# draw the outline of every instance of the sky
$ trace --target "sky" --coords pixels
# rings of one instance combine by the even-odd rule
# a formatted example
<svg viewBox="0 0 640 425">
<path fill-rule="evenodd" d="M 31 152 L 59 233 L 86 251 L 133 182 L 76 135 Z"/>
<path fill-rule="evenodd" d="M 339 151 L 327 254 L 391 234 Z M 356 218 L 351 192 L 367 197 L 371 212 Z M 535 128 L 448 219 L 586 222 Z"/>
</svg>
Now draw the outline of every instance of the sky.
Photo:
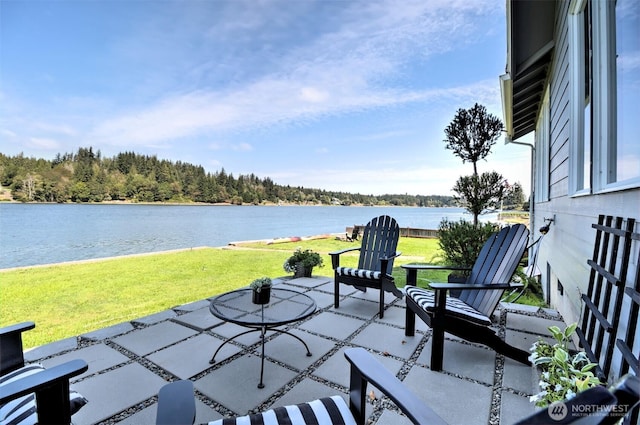
<svg viewBox="0 0 640 425">
<path fill-rule="evenodd" d="M 502 119 L 499 76 L 505 72 L 506 56 L 505 2 L 498 0 L 179 0 L 0 0 L 0 153 L 50 159 L 58 153 L 70 153 L 90 146 L 107 158 L 124 151 L 201 165 L 211 174 L 222 169 L 235 176 L 251 173 L 279 184 L 366 194 L 453 195 L 451 189 L 459 176 L 472 174 L 472 166 L 445 149 L 444 130 L 460 108 L 469 109 L 477 102 Z M 498 170 L 510 183 L 519 182 L 528 195 L 530 187 L 530 148 L 505 144 L 501 136 L 486 161 L 479 163 L 479 172 Z"/>
</svg>

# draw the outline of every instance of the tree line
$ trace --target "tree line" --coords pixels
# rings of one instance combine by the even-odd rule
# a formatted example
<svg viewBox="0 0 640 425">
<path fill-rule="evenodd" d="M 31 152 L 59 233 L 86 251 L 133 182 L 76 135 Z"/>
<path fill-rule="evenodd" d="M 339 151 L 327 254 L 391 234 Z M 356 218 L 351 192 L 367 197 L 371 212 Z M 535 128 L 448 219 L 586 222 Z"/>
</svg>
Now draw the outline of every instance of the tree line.
<svg viewBox="0 0 640 425">
<path fill-rule="evenodd" d="M 0 153 L 0 185 L 9 189 L 14 200 L 25 202 L 98 202 L 119 201 L 142 202 L 227 203 L 239 205 L 276 203 L 323 205 L 384 205 L 438 207 L 458 206 L 453 197 L 436 195 L 368 195 L 339 192 L 277 184 L 269 177 L 261 178 L 253 174 L 234 176 L 222 169 L 213 173 L 205 171 L 204 167 L 179 161 L 174 162 L 132 152 L 120 153 L 110 158 L 103 157 L 100 151 L 80 147 L 76 153 L 57 154 L 53 160 L 39 159 L 20 155 L 8 156 Z"/>
</svg>

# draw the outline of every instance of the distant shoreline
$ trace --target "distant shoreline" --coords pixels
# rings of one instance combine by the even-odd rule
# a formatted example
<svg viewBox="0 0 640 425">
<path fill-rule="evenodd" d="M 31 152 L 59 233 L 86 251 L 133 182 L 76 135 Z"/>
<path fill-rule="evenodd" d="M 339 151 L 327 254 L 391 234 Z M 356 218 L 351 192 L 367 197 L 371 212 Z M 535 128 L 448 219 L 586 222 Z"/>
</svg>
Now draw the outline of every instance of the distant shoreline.
<svg viewBox="0 0 640 425">
<path fill-rule="evenodd" d="M 0 204 L 46 205 L 140 205 L 151 206 L 155 205 L 164 206 L 224 206 L 235 207 L 258 206 L 270 207 L 287 206 L 314 207 L 335 207 L 339 206 L 344 207 L 397 208 L 461 208 L 459 207 L 442 206 L 440 207 L 424 207 L 408 205 L 378 205 L 352 204 L 348 205 L 297 203 L 271 203 L 253 204 L 247 203 L 239 204 L 235 204 L 227 202 L 215 203 L 189 202 L 145 202 L 123 201 L 80 202 L 26 202 L 11 200 L 0 200 Z"/>
</svg>

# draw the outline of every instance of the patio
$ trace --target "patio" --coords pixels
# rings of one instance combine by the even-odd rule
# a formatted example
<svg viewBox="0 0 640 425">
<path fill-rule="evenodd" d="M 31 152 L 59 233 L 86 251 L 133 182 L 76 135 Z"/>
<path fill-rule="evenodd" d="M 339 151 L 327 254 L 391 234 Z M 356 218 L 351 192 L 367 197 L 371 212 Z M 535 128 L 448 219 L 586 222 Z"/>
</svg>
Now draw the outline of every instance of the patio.
<svg viewBox="0 0 640 425">
<path fill-rule="evenodd" d="M 89 370 L 72 382 L 72 386 L 88 399 L 89 403 L 72 418 L 77 425 L 100 423 L 155 424 L 157 394 L 161 386 L 172 380 L 190 379 L 196 388 L 197 423 L 204 423 L 231 414 L 241 414 L 336 394 L 347 395 L 349 374 L 348 364 L 343 355 L 345 347 L 360 346 L 369 350 L 450 424 L 509 424 L 533 412 L 534 408 L 527 397 L 535 392 L 531 369 L 480 346 L 447 336 L 445 344 L 444 373 L 429 370 L 430 329 L 419 321 L 415 337 L 404 337 L 404 301 L 388 295 L 384 320 L 378 319 L 377 290 L 364 293 L 343 286 L 340 309 L 333 308 L 333 281 L 328 277 L 297 278 L 281 278 L 273 281 L 280 287 L 304 292 L 316 301 L 318 312 L 288 328 L 290 332 L 301 337 L 309 346 L 312 356 L 308 358 L 300 342 L 286 335 L 268 334 L 264 378 L 265 388 L 258 389 L 260 365 L 258 333 L 248 334 L 226 345 L 218 354 L 214 365 L 208 364 L 212 354 L 225 340 L 245 329 L 215 318 L 209 311 L 208 299 L 180 306 L 156 314 L 36 348 L 25 353 L 26 360 L 50 366 L 75 358 L 83 358 L 89 365 Z M 494 314 L 495 328 L 508 342 L 528 350 L 533 341 L 548 334 L 547 327 L 554 324 L 563 327 L 562 319 L 556 311 L 503 303 Z M 369 405 L 371 423 L 382 425 L 410 423 L 374 388 L 370 388 L 376 398 Z"/>
</svg>

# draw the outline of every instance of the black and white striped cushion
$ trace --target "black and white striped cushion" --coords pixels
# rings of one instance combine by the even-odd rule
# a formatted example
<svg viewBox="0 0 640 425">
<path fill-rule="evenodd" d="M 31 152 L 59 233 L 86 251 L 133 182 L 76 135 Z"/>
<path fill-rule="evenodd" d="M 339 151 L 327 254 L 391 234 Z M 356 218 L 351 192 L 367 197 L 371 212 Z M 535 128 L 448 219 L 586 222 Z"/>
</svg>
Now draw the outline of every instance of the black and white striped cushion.
<svg viewBox="0 0 640 425">
<path fill-rule="evenodd" d="M 378 280 L 381 276 L 381 272 L 354 268 L 344 267 L 337 267 L 336 271 L 338 275 L 342 275 L 351 276 L 369 279 Z"/>
<path fill-rule="evenodd" d="M 448 314 L 479 324 L 490 326 L 492 322 L 491 322 L 490 318 L 480 312 L 457 298 L 451 296 L 447 296 L 446 301 L 446 310 Z M 414 300 L 420 307 L 426 311 L 434 311 L 435 299 L 434 291 L 429 290 L 413 286 L 405 286 L 406 296 Z"/>
<path fill-rule="evenodd" d="M 255 424 L 274 425 L 282 425 L 286 424 L 295 425 L 311 425 L 315 424 L 322 425 L 336 424 L 353 425 L 357 425 L 344 399 L 340 396 L 336 395 L 329 398 L 324 398 L 310 402 L 291 406 L 278 407 L 261 413 L 235 418 L 227 418 L 209 422 L 209 425 L 251 425 Z"/>
<path fill-rule="evenodd" d="M 25 396 L 20 397 L 5 404 L 0 407 L 0 425 L 31 425 L 37 423 L 37 419 L 35 394 L 32 393 Z M 23 367 L 0 377 L 0 387 L 9 383 L 34 374 L 46 369 L 41 365 L 37 364 L 23 366 Z M 71 414 L 75 413 L 88 402 L 82 395 L 72 390 L 70 392 L 70 404 Z"/>
</svg>

